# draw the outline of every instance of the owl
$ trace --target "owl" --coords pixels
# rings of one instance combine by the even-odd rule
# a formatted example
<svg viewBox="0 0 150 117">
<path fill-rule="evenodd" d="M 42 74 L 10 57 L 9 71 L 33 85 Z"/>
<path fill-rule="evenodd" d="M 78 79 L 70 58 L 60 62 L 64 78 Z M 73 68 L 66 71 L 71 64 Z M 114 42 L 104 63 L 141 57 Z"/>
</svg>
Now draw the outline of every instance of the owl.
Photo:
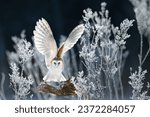
<svg viewBox="0 0 150 117">
<path fill-rule="evenodd" d="M 52 81 L 57 82 L 66 81 L 66 79 L 62 73 L 62 72 L 64 68 L 64 62 L 63 58 L 64 54 L 74 46 L 77 42 L 83 33 L 85 28 L 83 24 L 81 24 L 75 27 L 71 33 L 69 35 L 65 42 L 62 43 L 58 49 L 57 46 L 56 42 L 52 33 L 52 31 L 47 21 L 43 18 L 36 22 L 35 30 L 33 31 L 34 37 L 33 35 L 34 41 L 35 46 L 40 53 L 45 56 L 45 63 L 48 69 L 48 71 L 46 75 L 44 76 L 43 80 L 46 82 L 50 82 Z"/>
</svg>

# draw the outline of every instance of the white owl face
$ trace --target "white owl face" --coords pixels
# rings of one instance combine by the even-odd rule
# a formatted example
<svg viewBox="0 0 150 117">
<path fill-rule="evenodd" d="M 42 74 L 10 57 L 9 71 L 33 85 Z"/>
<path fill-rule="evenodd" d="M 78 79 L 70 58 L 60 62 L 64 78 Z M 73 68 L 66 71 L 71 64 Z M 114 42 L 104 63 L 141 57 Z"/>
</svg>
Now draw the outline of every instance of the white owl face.
<svg viewBox="0 0 150 117">
<path fill-rule="evenodd" d="M 55 68 L 63 68 L 63 61 L 61 60 L 54 60 L 56 59 L 52 60 L 52 67 Z"/>
</svg>

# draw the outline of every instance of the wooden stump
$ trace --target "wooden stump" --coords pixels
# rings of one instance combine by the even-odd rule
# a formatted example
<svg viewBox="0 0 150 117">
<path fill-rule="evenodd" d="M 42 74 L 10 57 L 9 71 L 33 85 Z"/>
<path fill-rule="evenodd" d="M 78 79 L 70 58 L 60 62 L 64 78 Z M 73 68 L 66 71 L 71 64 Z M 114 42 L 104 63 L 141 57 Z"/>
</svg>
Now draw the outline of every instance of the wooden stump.
<svg viewBox="0 0 150 117">
<path fill-rule="evenodd" d="M 37 88 L 39 92 L 42 92 L 54 94 L 58 96 L 71 96 L 71 95 L 75 96 L 77 94 L 75 92 L 76 90 L 74 86 L 71 82 L 72 81 L 68 80 L 62 83 L 64 84 L 60 87 L 62 88 L 58 88 L 48 84 L 44 82 L 41 82 L 39 86 Z"/>
</svg>

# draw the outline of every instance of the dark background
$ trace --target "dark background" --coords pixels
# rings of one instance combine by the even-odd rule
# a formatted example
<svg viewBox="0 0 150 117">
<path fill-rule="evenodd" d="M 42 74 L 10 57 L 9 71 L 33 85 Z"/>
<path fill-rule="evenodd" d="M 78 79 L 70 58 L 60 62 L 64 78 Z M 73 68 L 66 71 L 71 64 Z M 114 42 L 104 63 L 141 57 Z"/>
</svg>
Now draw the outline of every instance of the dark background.
<svg viewBox="0 0 150 117">
<path fill-rule="evenodd" d="M 65 35 L 67 36 L 74 27 L 79 24 L 80 21 L 82 20 L 83 10 L 87 8 L 91 8 L 94 11 L 99 11 L 100 9 L 100 3 L 104 1 L 107 3 L 107 9 L 109 10 L 112 23 L 116 26 L 120 26 L 118 25 L 126 18 L 131 19 L 135 19 L 132 5 L 131 4 L 128 0 L 3 0 L 5 1 L 0 0 L 0 72 L 4 72 L 6 75 L 7 80 L 9 78 L 8 74 L 10 71 L 8 63 L 7 64 L 6 50 L 12 51 L 13 47 L 13 44 L 11 40 L 11 37 L 15 35 L 20 37 L 20 32 L 24 29 L 26 30 L 26 34 L 28 42 L 29 41 L 31 41 L 31 35 L 32 37 L 36 21 L 42 17 L 46 19 L 49 23 L 50 24 L 53 31 L 54 36 L 58 43 L 58 40 L 61 34 Z M 131 33 L 131 38 L 128 39 L 127 42 L 126 46 L 130 53 L 127 59 L 124 72 L 123 73 L 123 82 L 125 95 L 128 97 L 131 95 L 131 88 L 128 84 L 128 78 L 130 74 L 130 67 L 137 69 L 138 63 L 138 56 L 140 40 L 136 22 L 135 22 L 133 27 L 129 30 L 130 35 Z M 150 72 L 149 67 L 150 65 L 148 61 L 147 63 L 145 63 L 143 68 L 148 68 L 148 72 Z M 144 53 L 148 46 L 145 38 L 144 43 Z M 6 81 L 5 86 L 7 87 L 9 86 L 9 82 L 7 83 Z M 148 74 L 147 77 L 149 77 Z"/>
</svg>

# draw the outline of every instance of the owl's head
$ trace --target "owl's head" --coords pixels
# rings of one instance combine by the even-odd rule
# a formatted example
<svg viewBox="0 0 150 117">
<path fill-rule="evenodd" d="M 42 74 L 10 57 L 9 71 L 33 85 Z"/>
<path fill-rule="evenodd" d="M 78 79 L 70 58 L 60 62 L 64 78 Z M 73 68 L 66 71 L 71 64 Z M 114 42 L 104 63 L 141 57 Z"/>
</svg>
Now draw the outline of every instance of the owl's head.
<svg viewBox="0 0 150 117">
<path fill-rule="evenodd" d="M 63 60 L 60 58 L 54 58 L 51 63 L 52 65 L 52 67 L 57 68 L 63 68 Z"/>
</svg>

